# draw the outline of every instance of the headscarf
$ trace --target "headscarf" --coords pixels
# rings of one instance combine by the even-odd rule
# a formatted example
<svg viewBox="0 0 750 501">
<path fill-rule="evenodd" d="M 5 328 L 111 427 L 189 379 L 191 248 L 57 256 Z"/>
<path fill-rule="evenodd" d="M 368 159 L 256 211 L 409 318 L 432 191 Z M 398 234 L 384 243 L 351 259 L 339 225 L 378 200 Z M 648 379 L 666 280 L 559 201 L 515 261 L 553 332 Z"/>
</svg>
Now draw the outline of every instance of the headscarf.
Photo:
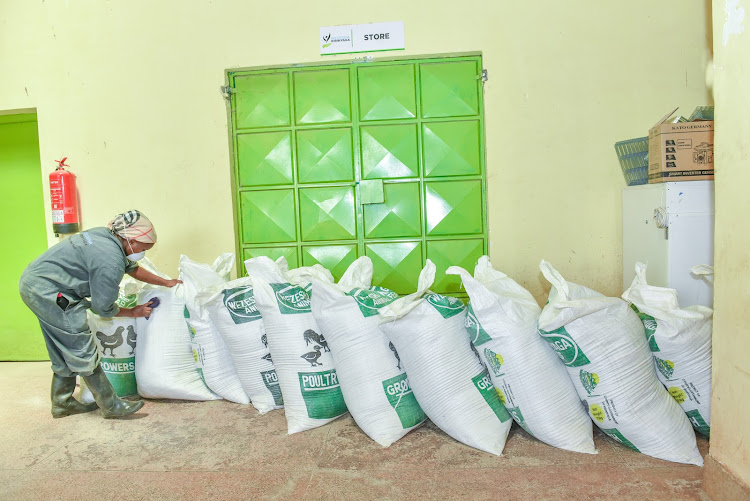
<svg viewBox="0 0 750 501">
<path fill-rule="evenodd" d="M 108 223 L 108 227 L 111 232 L 123 238 L 144 243 L 156 243 L 157 237 L 154 227 L 150 220 L 143 214 L 136 210 L 131 210 L 116 216 Z"/>
</svg>

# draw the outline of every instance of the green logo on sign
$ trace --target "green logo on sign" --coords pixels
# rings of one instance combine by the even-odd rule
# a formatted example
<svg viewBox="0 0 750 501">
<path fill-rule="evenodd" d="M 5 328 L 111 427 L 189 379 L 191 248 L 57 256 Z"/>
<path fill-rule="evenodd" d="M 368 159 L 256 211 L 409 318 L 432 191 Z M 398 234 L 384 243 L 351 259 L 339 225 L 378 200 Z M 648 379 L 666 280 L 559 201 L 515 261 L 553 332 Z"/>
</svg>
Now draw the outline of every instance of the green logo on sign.
<svg viewBox="0 0 750 501">
<path fill-rule="evenodd" d="M 257 308 L 252 287 L 247 286 L 223 290 L 223 304 L 229 312 L 235 324 L 240 324 L 260 320 L 261 316 Z"/>
<path fill-rule="evenodd" d="M 599 382 L 599 376 L 595 373 L 591 373 L 584 370 L 580 370 L 579 374 L 579 378 L 583 386 L 590 396 Z"/>
<path fill-rule="evenodd" d="M 304 399 L 309 417 L 315 419 L 327 419 L 336 417 L 347 411 L 335 369 L 326 371 L 306 373 L 302 372 L 298 373 L 301 392 Z"/>
<path fill-rule="evenodd" d="M 378 310 L 399 298 L 398 294 L 388 289 L 375 286 L 368 289 L 352 289 L 347 295 L 352 297 L 357 303 L 364 317 L 370 317 L 378 314 Z"/>
<path fill-rule="evenodd" d="M 567 332 L 564 326 L 551 331 L 539 331 L 541 335 L 544 339 L 556 352 L 565 365 L 569 367 L 578 367 L 591 363 L 577 344 Z"/>
<path fill-rule="evenodd" d="M 618 430 L 613 428 L 614 429 L 602 429 L 600 430 L 609 436 L 609 437 L 622 444 L 636 451 L 636 452 L 640 452 L 634 445 L 621 434 Z"/>
<path fill-rule="evenodd" d="M 263 371 L 260 373 L 263 381 L 268 390 L 270 391 L 273 396 L 275 404 L 279 406 L 283 405 L 283 400 L 282 395 L 279 384 L 278 377 L 275 370 L 271 370 L 269 371 Z"/>
<path fill-rule="evenodd" d="M 475 315 L 470 301 L 467 307 L 467 313 L 464 320 L 465 327 L 471 339 L 473 344 L 478 345 L 491 341 L 491 337 L 487 333 L 482 327 Z"/>
<path fill-rule="evenodd" d="M 431 293 L 425 296 L 427 301 L 446 319 L 450 318 L 464 311 L 464 304 L 460 299 L 453 297 L 445 296 L 435 293 Z"/>
<path fill-rule="evenodd" d="M 274 291 L 279 307 L 280 313 L 285 314 L 295 314 L 308 313 L 311 311 L 310 304 L 310 296 L 308 291 L 298 286 L 285 283 L 274 283 L 270 284 Z"/>
<path fill-rule="evenodd" d="M 705 436 L 710 438 L 710 427 L 697 409 L 693 409 L 695 410 L 686 411 L 686 413 L 696 431 L 697 431 Z"/>
<path fill-rule="evenodd" d="M 485 359 L 489 367 L 493 372 L 496 377 L 500 377 L 504 375 L 502 371 L 502 365 L 504 361 L 501 355 L 492 351 L 488 348 L 484 348 L 484 353 Z"/>
<path fill-rule="evenodd" d="M 396 412 L 404 429 L 407 429 L 417 425 L 427 418 L 418 403 L 410 387 L 406 374 L 402 374 L 386 380 L 382 382 L 385 393 L 390 403 Z"/>
<path fill-rule="evenodd" d="M 656 342 L 655 338 L 655 334 L 657 327 L 657 322 L 655 318 L 642 312 L 633 304 L 631 304 L 631 308 L 635 311 L 641 320 L 644 326 L 646 335 L 649 345 L 650 350 L 653 352 L 659 352 L 660 350 Z"/>
<path fill-rule="evenodd" d="M 491 381 L 487 369 L 485 369 L 472 379 L 475 386 L 501 422 L 505 422 L 511 418 L 508 412 L 501 401 Z"/>
<path fill-rule="evenodd" d="M 669 360 L 663 360 L 655 356 L 654 359 L 656 366 L 659 371 L 666 379 L 670 379 L 674 372 L 675 363 Z"/>
</svg>

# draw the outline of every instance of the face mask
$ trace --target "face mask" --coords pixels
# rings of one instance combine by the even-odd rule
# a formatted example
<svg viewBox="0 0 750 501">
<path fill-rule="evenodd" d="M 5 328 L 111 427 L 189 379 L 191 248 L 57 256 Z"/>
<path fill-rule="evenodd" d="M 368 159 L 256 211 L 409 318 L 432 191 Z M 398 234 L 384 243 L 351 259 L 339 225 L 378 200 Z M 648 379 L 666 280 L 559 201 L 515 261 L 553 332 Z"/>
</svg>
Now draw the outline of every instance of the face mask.
<svg viewBox="0 0 750 501">
<path fill-rule="evenodd" d="M 130 241 L 128 241 L 128 245 L 129 245 L 131 249 L 131 253 L 126 256 L 130 261 L 136 262 L 144 258 L 145 256 L 145 251 L 142 251 L 138 253 L 133 253 L 132 244 L 131 246 Z"/>
</svg>

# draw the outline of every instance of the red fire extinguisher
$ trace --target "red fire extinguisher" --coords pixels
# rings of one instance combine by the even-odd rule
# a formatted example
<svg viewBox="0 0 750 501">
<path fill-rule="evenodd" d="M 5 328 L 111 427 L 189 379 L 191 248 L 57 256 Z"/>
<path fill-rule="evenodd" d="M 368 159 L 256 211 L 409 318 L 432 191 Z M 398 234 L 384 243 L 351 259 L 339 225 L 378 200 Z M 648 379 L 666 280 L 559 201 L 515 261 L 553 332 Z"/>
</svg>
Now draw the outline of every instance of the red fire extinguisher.
<svg viewBox="0 0 750 501">
<path fill-rule="evenodd" d="M 64 167 L 70 167 L 64 163 L 68 157 L 65 157 L 60 160 L 56 160 L 58 167 L 49 177 L 53 227 L 53 231 L 58 234 L 64 234 L 75 233 L 79 231 L 79 215 L 76 184 L 76 176 L 71 172 L 65 170 Z"/>
</svg>

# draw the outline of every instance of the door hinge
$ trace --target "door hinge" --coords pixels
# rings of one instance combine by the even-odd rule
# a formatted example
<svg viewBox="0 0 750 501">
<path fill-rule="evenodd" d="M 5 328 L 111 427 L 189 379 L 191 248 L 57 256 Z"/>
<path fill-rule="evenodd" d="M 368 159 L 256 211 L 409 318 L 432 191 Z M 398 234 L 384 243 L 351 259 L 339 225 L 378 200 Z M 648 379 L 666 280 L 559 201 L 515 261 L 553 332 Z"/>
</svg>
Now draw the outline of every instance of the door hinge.
<svg viewBox="0 0 750 501">
<path fill-rule="evenodd" d="M 483 68 L 481 78 L 483 84 L 488 81 L 488 70 Z"/>
<path fill-rule="evenodd" d="M 227 101 L 231 101 L 231 95 L 235 92 L 233 88 L 230 86 L 221 86 L 220 89 L 223 96 Z"/>
</svg>

